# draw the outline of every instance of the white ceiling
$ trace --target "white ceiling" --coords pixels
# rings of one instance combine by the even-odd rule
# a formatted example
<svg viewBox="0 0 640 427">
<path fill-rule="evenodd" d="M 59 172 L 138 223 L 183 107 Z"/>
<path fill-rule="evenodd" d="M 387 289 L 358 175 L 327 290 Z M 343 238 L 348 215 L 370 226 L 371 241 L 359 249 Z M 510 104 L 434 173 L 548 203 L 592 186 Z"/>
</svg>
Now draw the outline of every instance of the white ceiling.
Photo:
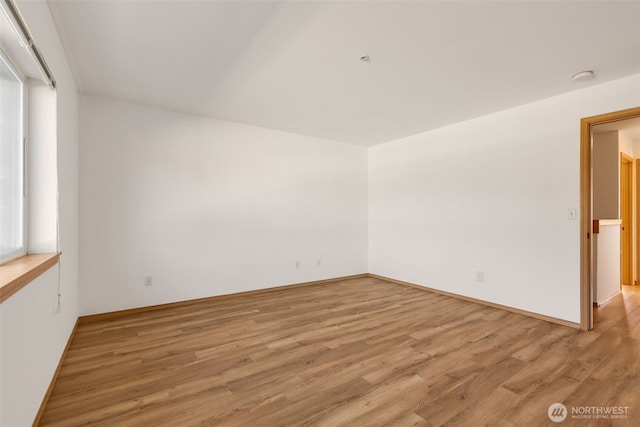
<svg viewBox="0 0 640 427">
<path fill-rule="evenodd" d="M 363 145 L 374 145 L 540 99 L 616 79 L 640 72 L 640 2 L 594 2 L 572 1 L 499 2 L 463 1 L 300 1 L 296 2 L 240 1 L 48 1 L 81 91 L 259 126 Z M 592 68 L 597 76 L 589 82 L 575 83 L 569 78 L 574 72 Z M 370 55 L 371 62 L 361 62 L 360 55 Z"/>
</svg>

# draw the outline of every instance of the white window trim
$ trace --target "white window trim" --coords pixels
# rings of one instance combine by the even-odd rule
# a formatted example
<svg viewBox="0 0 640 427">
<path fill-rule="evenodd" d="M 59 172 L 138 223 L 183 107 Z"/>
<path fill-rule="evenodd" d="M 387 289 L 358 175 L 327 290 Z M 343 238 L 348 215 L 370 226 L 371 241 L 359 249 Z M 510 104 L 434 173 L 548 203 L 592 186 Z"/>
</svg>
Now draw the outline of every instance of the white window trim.
<svg viewBox="0 0 640 427">
<path fill-rule="evenodd" d="M 27 133 L 27 93 L 28 87 L 26 78 L 24 75 L 14 63 L 6 52 L 0 48 L 0 59 L 18 79 L 22 83 L 21 124 L 22 148 L 22 247 L 7 253 L 4 258 L 0 259 L 0 265 L 21 257 L 28 253 L 28 226 L 27 222 L 28 218 L 28 166 L 27 162 L 28 156 Z"/>
</svg>

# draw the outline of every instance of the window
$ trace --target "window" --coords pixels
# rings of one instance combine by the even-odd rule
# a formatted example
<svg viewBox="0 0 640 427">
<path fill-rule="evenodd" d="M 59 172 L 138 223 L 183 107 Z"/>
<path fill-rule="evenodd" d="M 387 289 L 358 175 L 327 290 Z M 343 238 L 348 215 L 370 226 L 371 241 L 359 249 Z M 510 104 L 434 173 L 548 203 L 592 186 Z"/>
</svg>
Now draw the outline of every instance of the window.
<svg viewBox="0 0 640 427">
<path fill-rule="evenodd" d="M 24 141 L 25 91 L 25 81 L 6 55 L 0 49 L 0 199 L 0 263 L 20 256 L 26 253 L 25 234 L 25 210 L 25 169 L 24 165 L 25 145 Z"/>
</svg>

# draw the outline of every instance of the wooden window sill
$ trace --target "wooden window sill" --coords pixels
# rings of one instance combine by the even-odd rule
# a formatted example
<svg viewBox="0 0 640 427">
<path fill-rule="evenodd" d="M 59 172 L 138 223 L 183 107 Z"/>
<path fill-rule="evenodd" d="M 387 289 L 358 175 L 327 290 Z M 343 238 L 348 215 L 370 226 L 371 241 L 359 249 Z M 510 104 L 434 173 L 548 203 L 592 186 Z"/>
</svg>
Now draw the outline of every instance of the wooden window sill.
<svg viewBox="0 0 640 427">
<path fill-rule="evenodd" d="M 47 253 L 45 254 L 30 254 L 0 265 L 0 303 L 4 302 L 10 297 L 59 262 L 60 253 Z"/>
</svg>

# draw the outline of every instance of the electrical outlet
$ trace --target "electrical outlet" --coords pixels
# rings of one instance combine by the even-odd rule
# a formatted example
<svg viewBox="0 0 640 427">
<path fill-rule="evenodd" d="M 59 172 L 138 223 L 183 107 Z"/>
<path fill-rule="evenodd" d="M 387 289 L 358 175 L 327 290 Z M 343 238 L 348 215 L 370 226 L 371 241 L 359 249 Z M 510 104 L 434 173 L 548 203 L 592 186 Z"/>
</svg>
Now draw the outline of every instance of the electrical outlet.
<svg viewBox="0 0 640 427">
<path fill-rule="evenodd" d="M 476 276 L 475 281 L 479 283 L 484 283 L 485 281 L 485 273 L 482 271 L 476 271 Z"/>
<path fill-rule="evenodd" d="M 152 276 L 145 276 L 144 286 L 152 286 L 153 284 L 153 280 Z"/>
<path fill-rule="evenodd" d="M 300 268 L 300 261 L 296 261 L 295 265 L 297 270 L 298 269 Z"/>
<path fill-rule="evenodd" d="M 317 259 L 317 267 L 320 267 L 321 265 L 321 259 Z"/>
</svg>

